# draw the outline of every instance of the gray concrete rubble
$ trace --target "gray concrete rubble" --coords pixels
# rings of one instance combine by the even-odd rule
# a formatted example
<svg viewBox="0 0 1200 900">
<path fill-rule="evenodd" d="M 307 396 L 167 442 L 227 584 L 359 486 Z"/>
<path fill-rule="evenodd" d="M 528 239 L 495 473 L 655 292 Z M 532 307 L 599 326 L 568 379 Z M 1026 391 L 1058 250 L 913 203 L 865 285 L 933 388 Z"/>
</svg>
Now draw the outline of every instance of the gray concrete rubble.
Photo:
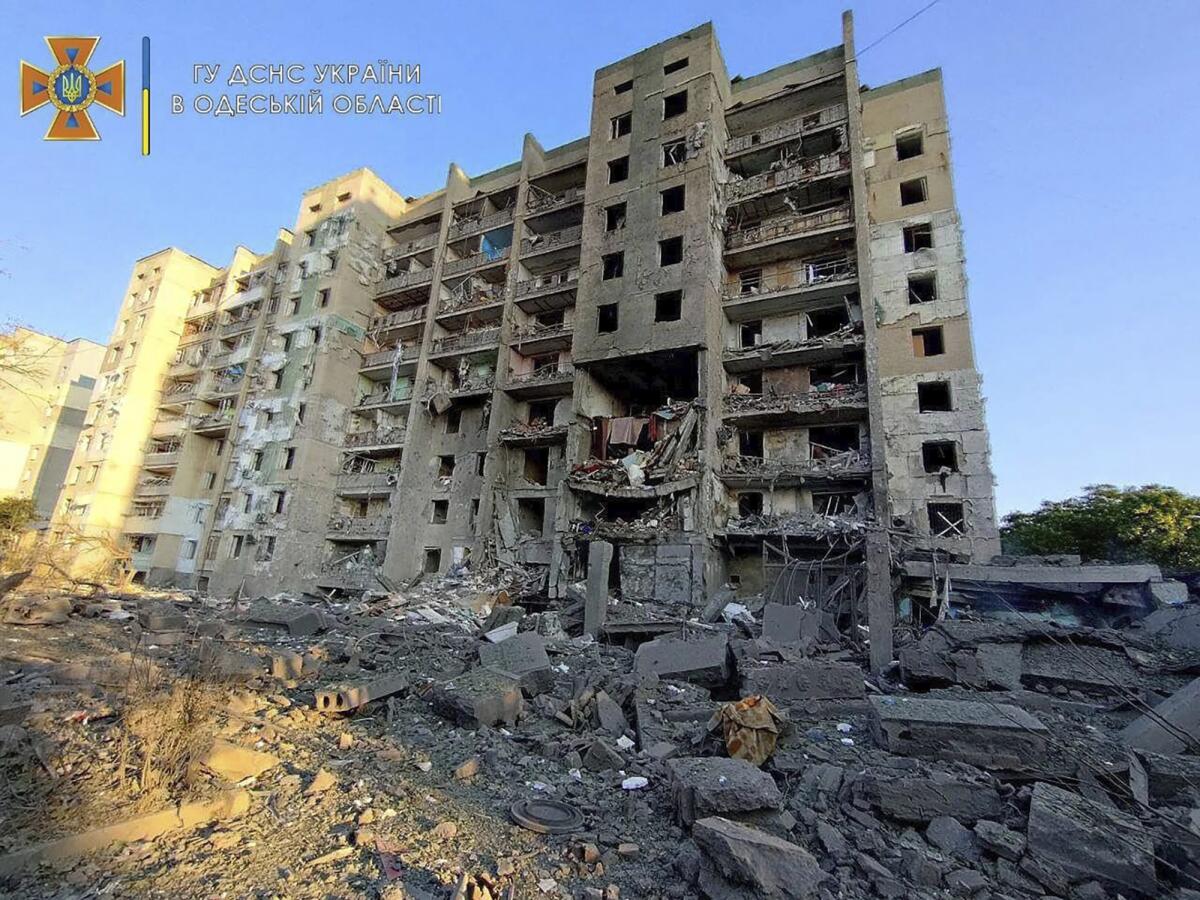
<svg viewBox="0 0 1200 900">
<path fill-rule="evenodd" d="M 782 795 L 770 775 L 743 760 L 722 758 L 688 758 L 670 760 L 667 765 L 671 778 L 671 789 L 676 817 L 682 824 L 689 825 L 699 818 L 714 815 L 725 815 L 756 812 L 762 810 L 776 809 L 782 804 Z"/>
</svg>

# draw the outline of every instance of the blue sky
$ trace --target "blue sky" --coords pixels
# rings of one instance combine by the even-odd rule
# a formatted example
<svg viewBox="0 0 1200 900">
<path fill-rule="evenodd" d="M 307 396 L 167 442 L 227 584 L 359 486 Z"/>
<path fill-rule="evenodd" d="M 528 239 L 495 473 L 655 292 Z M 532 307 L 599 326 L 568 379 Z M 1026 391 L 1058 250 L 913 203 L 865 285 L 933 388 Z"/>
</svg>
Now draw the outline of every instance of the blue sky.
<svg viewBox="0 0 1200 900">
<path fill-rule="evenodd" d="M 5 215 L 0 222 L 0 315 L 55 334 L 106 340 L 133 259 L 172 243 L 222 266 L 236 243 L 267 250 L 278 227 L 292 225 L 300 191 L 357 166 L 368 165 L 406 195 L 443 187 L 450 160 L 474 174 L 517 160 L 526 130 L 549 148 L 586 134 L 593 69 L 707 20 L 714 21 L 730 73 L 752 74 L 840 42 L 840 3 L 823 0 L 707 3 L 340 3 L 22 3 L 0 1 L 0 69 L 10 72 L 10 105 L 0 116 Z M 861 56 L 861 78 L 873 86 L 938 66 L 943 68 L 952 129 L 956 186 L 965 227 L 976 350 L 984 380 L 1001 512 L 1071 495 L 1090 482 L 1163 483 L 1200 494 L 1200 367 L 1195 363 L 1200 307 L 1185 272 L 1198 199 L 1193 155 L 1200 140 L 1194 93 L 1199 74 L 1200 4 L 1189 2 L 941 2 Z M 192 93 L 192 64 L 367 62 L 383 59 L 422 64 L 423 88 L 444 95 L 441 117 L 250 117 L 232 120 L 168 115 L 169 93 Z M 17 117 L 17 61 L 46 66 L 45 34 L 102 35 L 94 62 L 127 59 L 128 115 L 95 114 L 100 144 L 43 143 L 49 111 Z M 855 6 L 859 47 L 866 46 L 926 4 L 927 0 L 888 0 Z M 143 33 L 154 43 L 154 154 L 138 156 L 139 53 Z"/>
</svg>

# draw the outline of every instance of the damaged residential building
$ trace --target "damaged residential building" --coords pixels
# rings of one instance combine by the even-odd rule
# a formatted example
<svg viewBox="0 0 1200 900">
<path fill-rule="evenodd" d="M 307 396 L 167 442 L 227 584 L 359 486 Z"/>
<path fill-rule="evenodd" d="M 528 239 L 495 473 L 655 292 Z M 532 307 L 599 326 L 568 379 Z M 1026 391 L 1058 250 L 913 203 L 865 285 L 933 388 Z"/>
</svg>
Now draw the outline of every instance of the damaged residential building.
<svg viewBox="0 0 1200 900">
<path fill-rule="evenodd" d="M 869 625 L 888 660 L 896 554 L 984 563 L 999 551 L 987 433 L 971 338 L 961 229 L 952 187 L 947 118 L 939 70 L 870 89 L 858 82 L 851 18 L 844 17 L 842 44 L 758 75 L 729 77 L 711 25 L 701 26 L 596 71 L 588 136 L 549 150 L 528 134 L 517 162 L 475 177 L 452 164 L 442 190 L 407 199 L 364 169 L 305 194 L 297 221 L 264 255 L 239 248 L 229 266 L 195 268 L 190 307 L 168 310 L 178 350 L 156 365 L 155 417 L 144 422 L 116 462 L 132 570 L 144 581 L 230 592 L 382 590 L 418 576 L 486 562 L 523 568 L 539 592 L 565 599 L 585 580 L 621 599 L 702 608 L 716 592 L 816 603 L 830 628 Z"/>
</svg>

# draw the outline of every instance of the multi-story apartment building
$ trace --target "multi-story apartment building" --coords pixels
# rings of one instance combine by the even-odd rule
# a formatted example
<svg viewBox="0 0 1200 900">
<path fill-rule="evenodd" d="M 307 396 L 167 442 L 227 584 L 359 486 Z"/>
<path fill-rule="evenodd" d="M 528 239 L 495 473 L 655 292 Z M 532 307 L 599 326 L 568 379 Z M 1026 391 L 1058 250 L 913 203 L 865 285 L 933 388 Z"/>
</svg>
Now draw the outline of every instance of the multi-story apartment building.
<svg viewBox="0 0 1200 900">
<path fill-rule="evenodd" d="M 871 610 L 872 632 L 891 633 L 890 552 L 941 552 L 985 560 L 998 550 L 988 444 L 967 311 L 961 233 L 953 196 L 946 114 L 938 70 L 872 89 L 859 86 L 849 14 L 841 45 L 755 76 L 729 78 L 711 26 L 702 26 L 596 71 L 589 136 L 549 151 L 528 135 L 518 162 L 473 178 L 452 164 L 445 187 L 420 199 L 402 199 L 365 169 L 306 194 L 294 238 L 212 276 L 209 299 L 192 312 L 159 408 L 183 416 L 180 446 L 154 448 L 165 490 L 161 511 L 186 498 L 189 514 L 126 525 L 144 541 L 134 567 L 155 581 L 197 582 L 219 591 L 312 587 L 353 591 L 445 570 L 468 557 L 525 566 L 557 597 L 585 575 L 590 544 L 612 543 L 611 587 L 627 599 L 695 604 L 727 582 L 739 593 L 798 594 L 817 599 L 834 622 Z M 147 563 L 144 540 L 159 544 L 170 534 L 170 546 Z"/>
<path fill-rule="evenodd" d="M 8 335 L 0 352 L 0 448 L 0 496 L 20 496 L 32 499 L 38 525 L 46 523 L 55 508 L 86 413 L 105 350 L 103 346 L 82 338 L 67 341 L 18 326 Z"/>
</svg>

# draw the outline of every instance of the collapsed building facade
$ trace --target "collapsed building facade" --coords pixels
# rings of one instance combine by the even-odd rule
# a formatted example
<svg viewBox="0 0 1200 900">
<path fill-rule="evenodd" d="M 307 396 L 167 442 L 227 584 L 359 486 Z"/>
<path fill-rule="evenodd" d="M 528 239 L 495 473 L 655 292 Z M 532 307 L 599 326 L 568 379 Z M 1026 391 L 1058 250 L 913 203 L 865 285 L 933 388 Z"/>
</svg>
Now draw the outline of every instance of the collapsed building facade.
<svg viewBox="0 0 1200 900">
<path fill-rule="evenodd" d="M 736 595 L 802 596 L 829 607 L 834 620 L 871 621 L 872 651 L 889 662 L 895 553 L 986 563 L 999 549 L 983 404 L 972 349 L 960 224 L 953 195 L 946 110 L 938 70 L 869 90 L 859 83 L 848 14 L 841 45 L 752 77 L 729 77 L 711 26 L 703 25 L 596 71 L 589 136 L 549 151 L 528 135 L 518 162 L 473 178 L 452 164 L 443 190 L 406 199 L 365 169 L 306 192 L 296 222 L 265 255 L 240 248 L 222 270 L 171 249 L 137 263 L 78 453 L 99 467 L 90 484 L 68 485 L 57 521 L 128 540 L 137 579 L 213 591 L 372 590 L 479 560 L 524 568 L 551 597 L 564 597 L 596 564 L 609 567 L 609 589 L 620 598 L 696 607 L 725 585 Z M 128 319 L 143 306 L 160 335 L 130 334 Z M 148 298 L 139 286 L 171 275 L 170 288 Z"/>
</svg>

